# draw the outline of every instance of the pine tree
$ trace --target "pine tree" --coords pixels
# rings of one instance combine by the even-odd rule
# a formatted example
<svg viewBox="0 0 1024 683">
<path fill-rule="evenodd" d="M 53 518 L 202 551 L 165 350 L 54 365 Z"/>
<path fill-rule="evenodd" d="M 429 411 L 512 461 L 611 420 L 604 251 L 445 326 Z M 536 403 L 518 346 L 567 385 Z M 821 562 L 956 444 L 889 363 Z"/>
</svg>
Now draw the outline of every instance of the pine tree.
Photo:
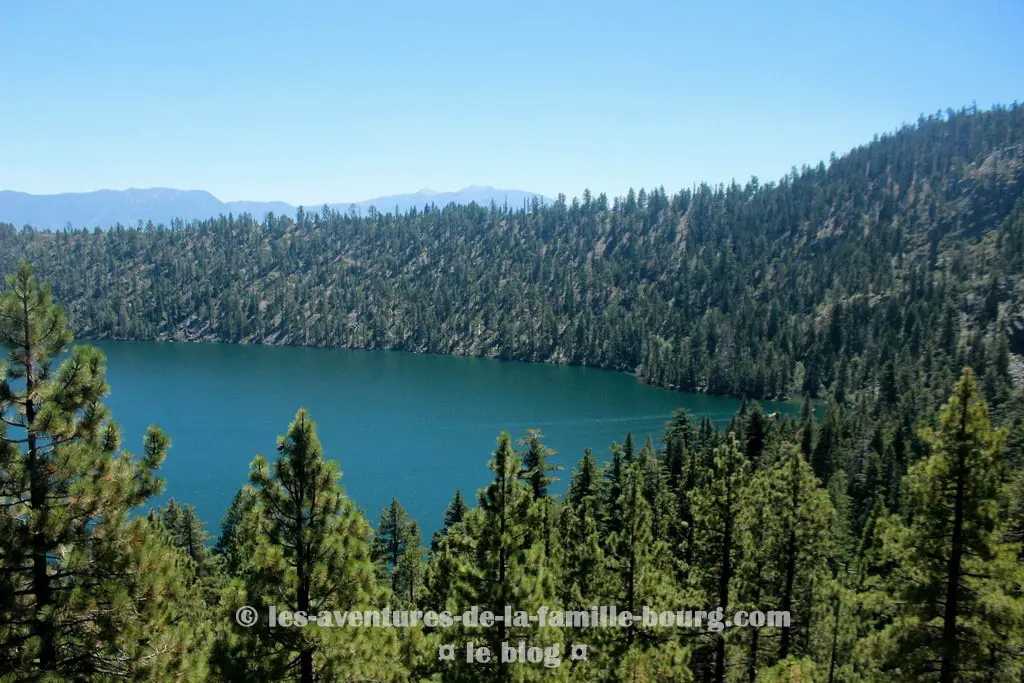
<svg viewBox="0 0 1024 683">
<path fill-rule="evenodd" d="M 465 519 L 470 510 L 460 491 L 456 492 L 446 511 L 444 526 L 433 535 L 429 557 L 423 573 L 423 582 L 426 605 L 435 611 L 444 610 L 452 589 L 453 572 L 457 569 L 456 559 L 459 554 L 469 551 L 469 540 L 465 534 Z"/>
<path fill-rule="evenodd" d="M 781 580 L 777 565 L 777 560 L 768 544 L 768 540 L 778 534 L 778 516 L 772 506 L 771 496 L 772 470 L 762 469 L 751 477 L 743 496 L 745 503 L 737 517 L 737 538 L 739 560 L 736 565 L 736 608 L 746 610 L 761 610 L 768 601 L 767 597 L 777 593 Z M 760 629 L 745 629 L 738 632 L 735 646 L 738 651 L 730 659 L 744 662 L 744 670 L 742 678 L 753 683 L 762 667 L 770 661 L 770 656 L 766 654 Z"/>
<path fill-rule="evenodd" d="M 678 413 L 678 418 L 673 420 L 666 424 L 663 436 L 665 445 L 664 456 L 665 465 L 670 489 L 673 493 L 678 493 L 683 477 L 684 470 L 689 448 L 689 442 L 693 440 L 692 434 L 687 434 L 689 426 L 685 411 L 681 410 L 674 414 L 674 418 Z"/>
<path fill-rule="evenodd" d="M 444 529 L 450 529 L 456 524 L 462 522 L 469 508 L 464 498 L 459 490 L 456 491 L 452 501 L 446 510 L 444 520 Z"/>
<path fill-rule="evenodd" d="M 692 493 L 703 481 L 708 472 L 705 461 L 706 457 L 703 448 L 711 446 L 707 440 L 698 438 L 691 426 L 685 411 L 678 410 L 673 413 L 673 419 L 665 426 L 665 462 L 670 490 L 675 498 L 675 509 L 673 515 L 674 527 L 670 532 L 679 547 L 680 563 L 680 581 L 684 578 L 686 572 L 694 560 L 694 521 L 692 511 Z"/>
<path fill-rule="evenodd" d="M 255 541 L 253 524 L 246 524 L 247 516 L 251 514 L 258 501 L 256 494 L 252 487 L 246 486 L 239 490 L 234 496 L 227 512 L 221 522 L 221 531 L 215 546 L 216 553 L 222 558 L 229 575 L 235 575 L 239 573 L 245 558 L 252 554 L 251 546 Z"/>
<path fill-rule="evenodd" d="M 179 503 L 172 497 L 166 507 L 160 507 L 151 514 L 151 518 L 163 526 L 171 536 L 175 545 L 181 549 L 198 567 L 208 561 L 209 553 L 207 545 L 210 537 L 205 531 L 203 522 L 197 517 L 194 506 Z"/>
<path fill-rule="evenodd" d="M 567 609 L 588 609 L 598 601 L 596 593 L 603 557 L 599 531 L 601 513 L 600 504 L 599 472 L 592 451 L 587 448 L 571 479 L 564 509 L 560 518 L 560 529 L 563 541 L 564 565 L 560 588 L 563 603 Z"/>
<path fill-rule="evenodd" d="M 821 599 L 817 607 L 822 623 L 818 636 L 812 646 L 827 673 L 828 683 L 851 678 L 852 653 L 862 627 L 861 606 L 856 600 L 858 558 L 856 537 L 853 531 L 852 516 L 852 503 L 847 491 L 847 481 L 844 473 L 840 471 L 834 474 L 827 487 L 828 494 L 836 514 L 830 532 L 833 557 L 828 559 L 831 576 L 821 591 Z"/>
<path fill-rule="evenodd" d="M 506 432 L 499 437 L 490 465 L 495 480 L 479 494 L 479 506 L 467 515 L 458 536 L 451 534 L 445 543 L 462 543 L 467 550 L 449 555 L 455 566 L 451 573 L 452 583 L 447 602 L 448 607 L 459 614 L 470 606 L 504 615 L 505 606 L 534 613 L 542 606 L 555 607 L 555 577 L 546 562 L 542 539 L 535 531 L 541 522 L 541 506 L 534 500 L 531 487 L 520 479 L 521 463 Z M 548 669 L 528 664 L 502 664 L 499 660 L 502 643 L 524 641 L 530 646 L 548 647 L 562 644 L 562 633 L 556 628 L 500 621 L 483 629 L 449 629 L 443 636 L 450 642 L 458 642 L 457 651 L 463 651 L 466 642 L 486 644 L 495 655 L 490 663 L 470 665 L 458 659 L 444 668 L 443 679 L 447 681 L 504 681 L 547 680 L 566 675 L 567 669 Z"/>
<path fill-rule="evenodd" d="M 6 279 L 9 290 L 0 295 L 0 342 L 10 350 L 0 383 L 0 497 L 6 510 L 0 521 L 0 583 L 4 590 L 0 628 L 0 668 L 18 678 L 53 680 L 161 676 L 170 678 L 204 676 L 206 623 L 201 616 L 201 603 L 191 601 L 185 583 L 185 560 L 149 520 L 128 515 L 160 491 L 163 483 L 156 475 L 171 442 L 157 427 L 148 428 L 141 459 L 120 448 L 120 432 L 102 401 L 108 392 L 103 355 L 95 348 L 77 345 L 55 370 L 52 361 L 67 350 L 71 337 L 63 311 L 53 303 L 50 290 L 37 282 L 24 262 L 17 272 Z"/>
<path fill-rule="evenodd" d="M 715 448 L 712 473 L 709 479 L 691 493 L 691 505 L 695 525 L 694 536 L 695 556 L 701 559 L 694 566 L 692 579 L 695 589 L 706 598 L 708 604 L 727 612 L 730 608 L 733 573 L 738 551 L 737 519 L 744 504 L 742 495 L 746 487 L 748 475 L 748 463 L 734 434 L 730 433 L 723 444 Z M 713 635 L 712 671 L 709 679 L 717 683 L 724 683 L 726 675 L 726 637 L 724 633 Z"/>
<path fill-rule="evenodd" d="M 749 410 L 744 427 L 745 443 L 745 454 L 752 466 L 757 467 L 764 452 L 768 437 L 769 423 L 760 404 L 754 404 L 753 408 Z"/>
<path fill-rule="evenodd" d="M 777 517 L 777 535 L 765 541 L 777 560 L 781 583 L 778 593 L 772 597 L 781 610 L 791 613 L 791 626 L 781 632 L 778 659 L 785 659 L 791 655 L 808 656 L 816 609 L 825 604 L 821 596 L 830 578 L 828 560 L 836 554 L 830 534 L 835 520 L 835 512 L 826 490 L 821 487 L 810 466 L 796 448 L 792 447 L 786 458 L 774 468 L 767 486 L 770 493 L 770 508 Z"/>
<path fill-rule="evenodd" d="M 632 434 L 628 432 L 625 439 L 622 450 L 622 454 L 623 460 L 626 465 L 631 464 L 635 458 L 635 453 Z"/>
<path fill-rule="evenodd" d="M 526 437 L 519 442 L 520 446 L 526 445 L 528 450 L 522 454 L 522 477 L 530 482 L 533 493 L 535 499 L 539 500 L 547 496 L 549 487 L 557 479 L 548 475 L 553 471 L 562 470 L 560 466 L 550 464 L 548 460 L 557 453 L 541 442 L 543 436 L 539 430 L 532 429 L 527 431 Z"/>
<path fill-rule="evenodd" d="M 221 674 L 228 678 L 252 677 L 262 680 L 279 680 L 289 676 L 306 683 L 319 679 L 396 675 L 400 669 L 393 630 L 382 628 L 271 628 L 263 619 L 271 607 L 307 613 L 312 620 L 322 610 L 357 610 L 379 602 L 370 547 L 371 528 L 339 486 L 340 472 L 336 462 L 325 458 L 315 427 L 306 410 L 300 408 L 286 435 L 278 439 L 278 457 L 272 465 L 260 454 L 251 463 L 250 480 L 256 495 L 256 504 L 243 521 L 247 537 L 254 537 L 241 567 L 241 593 L 236 596 L 257 609 L 262 618 L 258 624 L 239 634 L 240 628 L 230 635 L 240 640 L 233 644 L 240 654 L 233 659 L 228 657 Z M 256 662 L 244 656 L 251 651 L 261 653 Z M 244 666 L 243 671 L 229 669 Z"/>
<path fill-rule="evenodd" d="M 621 512 L 618 507 L 623 489 L 624 470 L 627 464 L 624 458 L 622 446 L 614 442 L 611 446 L 612 455 L 611 459 L 602 469 L 602 480 L 601 484 L 602 498 L 602 533 L 607 534 L 614 532 L 620 529 Z"/>
<path fill-rule="evenodd" d="M 549 472 L 561 470 L 561 466 L 549 464 L 549 459 L 557 453 L 542 443 L 542 433 L 536 429 L 528 429 L 525 438 L 518 442 L 519 447 L 527 446 L 527 451 L 518 453 L 522 459 L 522 469 L 520 476 L 529 483 L 534 497 L 538 504 L 540 515 L 539 533 L 544 542 L 544 553 L 550 559 L 557 551 L 558 540 L 555 526 L 557 521 L 558 511 L 554 501 L 549 498 L 549 486 L 558 479 L 550 476 Z"/>
<path fill-rule="evenodd" d="M 400 602 L 412 608 L 417 606 L 424 573 L 423 563 L 425 550 L 421 545 L 421 537 L 417 523 L 413 519 L 410 523 L 407 542 L 393 570 L 392 575 L 391 587 L 394 595 Z"/>
<path fill-rule="evenodd" d="M 598 465 L 591 449 L 586 448 L 582 459 L 574 471 L 569 483 L 566 499 L 571 506 L 579 506 L 589 498 L 596 506 L 600 501 L 600 474 Z"/>
<path fill-rule="evenodd" d="M 462 522 L 469 508 L 460 490 L 456 490 L 453 499 L 449 504 L 445 511 L 443 527 L 434 532 L 431 541 L 431 552 L 437 551 L 440 543 L 452 527 Z"/>
<path fill-rule="evenodd" d="M 150 519 L 161 527 L 168 536 L 171 544 L 182 552 L 188 560 L 190 577 L 188 583 L 191 587 L 199 583 L 207 603 L 213 606 L 219 599 L 219 593 L 223 585 L 223 576 L 218 558 L 209 546 L 210 536 L 205 530 L 204 524 L 198 517 L 193 506 L 179 503 L 172 497 L 166 507 L 161 507 L 150 513 Z"/>
<path fill-rule="evenodd" d="M 838 465 L 840 429 L 840 412 L 837 404 L 829 403 L 826 417 L 819 431 L 813 453 L 810 460 L 816 476 L 823 481 L 827 481 Z"/>
<path fill-rule="evenodd" d="M 677 512 L 676 498 L 669 488 L 668 477 L 662 460 L 656 456 L 651 439 L 649 437 L 640 452 L 638 462 L 643 484 L 643 493 L 651 510 L 652 520 L 652 531 L 658 539 L 667 539 L 672 531 L 677 528 L 676 512 Z"/>
<path fill-rule="evenodd" d="M 808 398 L 805 397 L 802 407 L 801 419 L 800 421 L 801 451 L 806 460 L 810 461 L 813 453 L 814 435 L 814 430 L 813 409 Z"/>
<path fill-rule="evenodd" d="M 904 680 L 935 680 L 945 683 L 966 680 L 1018 680 L 1022 672 L 1021 652 L 1024 645 L 1024 606 L 1019 590 L 1024 575 L 1017 561 L 1018 548 L 1004 542 L 1005 519 L 1000 519 L 997 501 L 1004 494 L 1002 449 L 1005 432 L 991 428 L 986 404 L 981 397 L 973 372 L 967 367 L 940 411 L 935 426 L 921 433 L 932 454 L 910 467 L 904 484 L 910 511 L 906 521 L 892 520 L 887 526 L 885 554 L 895 566 L 889 581 L 893 611 L 891 624 L 871 640 L 872 651 L 889 678 Z"/>
<path fill-rule="evenodd" d="M 618 507 L 622 511 L 621 530 L 612 534 L 605 543 L 603 581 L 597 588 L 598 604 L 615 605 L 618 610 L 640 615 L 645 606 L 655 611 L 670 610 L 685 602 L 674 584 L 674 570 L 668 546 L 663 537 L 655 537 L 652 510 L 644 491 L 644 476 L 639 462 L 633 461 L 625 469 L 623 490 Z M 688 666 L 689 655 L 680 645 L 673 630 L 647 626 L 642 623 L 628 623 L 626 627 L 598 631 L 594 659 L 587 666 L 596 670 L 617 670 L 620 680 L 635 680 L 658 673 L 659 680 L 688 680 L 690 675 Z"/>
<path fill-rule="evenodd" d="M 418 578 L 417 569 L 421 539 L 418 525 L 415 520 L 410 520 L 407 513 L 397 499 L 393 497 L 390 505 L 381 512 L 379 523 L 376 531 L 372 551 L 372 559 L 381 565 L 386 574 L 390 590 L 395 596 L 408 597 L 413 596 Z M 404 565 L 401 572 L 397 571 L 400 564 Z"/>
</svg>

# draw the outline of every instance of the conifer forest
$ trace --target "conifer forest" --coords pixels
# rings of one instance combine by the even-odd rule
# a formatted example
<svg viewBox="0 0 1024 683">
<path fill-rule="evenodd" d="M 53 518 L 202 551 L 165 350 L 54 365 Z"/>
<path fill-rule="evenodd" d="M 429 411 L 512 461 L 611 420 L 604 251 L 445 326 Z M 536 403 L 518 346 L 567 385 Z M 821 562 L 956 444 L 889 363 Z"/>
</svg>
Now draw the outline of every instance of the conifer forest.
<svg viewBox="0 0 1024 683">
<path fill-rule="evenodd" d="M 843 683 L 1024 681 L 1024 108 L 1015 105 L 942 111 L 779 179 L 696 186 L 671 195 L 658 187 L 516 205 L 432 205 L 408 210 L 299 208 L 296 215 L 224 215 L 206 220 L 45 230 L 0 223 L 0 344 L 0 677 L 0 681 L 255 681 Z M 657 387 L 743 399 L 728 425 L 682 409 L 665 416 L 660 439 L 622 434 L 605 459 L 591 451 L 554 454 L 539 430 L 497 435 L 478 463 L 490 483 L 478 491 L 452 491 L 441 529 L 426 535 L 398 500 L 369 516 L 355 505 L 341 475 L 352 452 L 326 450 L 299 396 L 291 423 L 257 456 L 222 519 L 200 519 L 188 500 L 155 501 L 165 489 L 161 469 L 174 436 L 154 424 L 139 443 L 127 442 L 104 400 L 112 390 L 96 340 L 196 341 L 391 350 L 588 366 L 626 373 Z M 466 609 L 586 612 L 609 604 L 621 610 L 784 610 L 790 623 L 778 627 L 668 628 L 642 620 L 611 628 L 574 628 L 517 620 L 490 625 L 415 623 L 377 627 L 281 626 L 267 617 L 274 608 L 307 613 L 383 610 L 461 614 Z M 500 653 L 505 642 L 561 654 L 558 666 L 464 655 L 472 649 Z M 788 417 L 762 408 L 766 400 L 800 400 L 803 411 Z M 239 623 L 245 607 L 256 608 L 256 623 Z"/>
</svg>

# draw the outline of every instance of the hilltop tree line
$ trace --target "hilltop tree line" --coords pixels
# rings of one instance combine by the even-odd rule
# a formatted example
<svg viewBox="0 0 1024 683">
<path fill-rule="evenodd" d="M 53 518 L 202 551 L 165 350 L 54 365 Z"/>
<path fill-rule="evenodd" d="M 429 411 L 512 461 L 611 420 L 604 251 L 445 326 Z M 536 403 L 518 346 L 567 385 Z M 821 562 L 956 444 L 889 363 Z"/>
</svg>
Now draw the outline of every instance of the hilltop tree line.
<svg viewBox="0 0 1024 683">
<path fill-rule="evenodd" d="M 897 681 L 1019 681 L 1024 674 L 1024 395 L 998 385 L 987 401 L 985 384 L 967 367 L 943 394 L 919 387 L 859 393 L 856 404 L 831 402 L 821 416 L 808 400 L 799 418 L 766 414 L 757 403 L 746 402 L 725 429 L 680 410 L 670 416 L 658 441 L 637 442 L 627 433 L 604 464 L 588 449 L 568 474 L 536 430 L 516 440 L 502 433 L 488 463 L 493 480 L 473 497 L 455 491 L 441 528 L 427 541 L 396 499 L 372 526 L 342 489 L 338 453 L 324 453 L 312 417 L 300 408 L 270 459 L 258 454 L 223 520 L 215 544 L 190 505 L 174 500 L 155 508 L 148 502 L 163 489 L 159 471 L 171 441 L 157 426 L 149 428 L 138 456 L 126 450 L 103 400 L 108 391 L 102 354 L 93 347 L 73 346 L 65 314 L 24 263 L 0 296 L 0 340 L 9 350 L 0 389 L 0 680 L 363 681 L 816 681 L 866 683 Z M 789 628 L 705 630 L 646 626 L 594 630 L 504 622 L 490 628 L 413 626 L 408 628 L 269 628 L 269 607 L 298 610 L 412 609 L 461 612 L 474 605 L 502 614 L 505 604 L 529 611 L 615 605 L 624 610 L 786 610 L 792 615 Z M 520 642 L 561 651 L 562 665 L 465 663 L 465 647 Z M 235 611 L 246 604 L 258 609 L 259 621 L 247 629 L 236 623 Z M 554 497 L 549 487 L 558 476 L 568 476 L 568 493 Z M 569 644 L 588 646 L 586 660 L 568 660 Z M 459 655 L 449 662 L 437 658 L 440 645 L 451 644 Z"/>
<path fill-rule="evenodd" d="M 972 109 L 935 114 L 819 165 L 794 169 L 778 182 L 696 186 L 669 196 L 661 187 L 611 200 L 603 194 L 526 206 L 429 206 L 404 213 L 299 211 L 295 217 L 231 215 L 189 223 L 46 232 L 0 225 L 0 266 L 11 271 L 23 257 L 53 286 L 78 336 L 88 339 L 171 339 L 388 349 L 588 365 L 635 373 L 648 382 L 678 389 L 761 398 L 798 394 L 845 402 L 851 393 L 904 390 L 917 384 L 947 394 L 959 368 L 969 364 L 989 388 L 1011 384 L 1013 354 L 1024 350 L 1024 110 L 1015 104 L 982 112 Z"/>
</svg>

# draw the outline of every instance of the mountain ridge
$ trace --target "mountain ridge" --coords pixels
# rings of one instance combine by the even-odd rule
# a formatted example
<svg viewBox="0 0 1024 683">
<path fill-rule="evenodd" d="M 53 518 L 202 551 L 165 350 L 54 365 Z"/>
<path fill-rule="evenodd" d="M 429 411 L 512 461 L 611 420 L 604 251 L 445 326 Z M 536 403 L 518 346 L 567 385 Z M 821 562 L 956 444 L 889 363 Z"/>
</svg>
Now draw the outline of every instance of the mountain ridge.
<svg viewBox="0 0 1024 683">
<path fill-rule="evenodd" d="M 644 381 L 669 388 L 753 398 L 845 396 L 851 381 L 872 389 L 931 371 L 934 359 L 921 349 L 939 347 L 953 367 L 970 364 L 995 392 L 998 383 L 986 369 L 995 357 L 1002 377 L 1019 377 L 1024 339 L 1013 322 L 1024 318 L 1024 110 L 1016 106 L 979 113 L 969 110 L 928 117 L 817 166 L 806 165 L 776 182 L 698 186 L 669 195 L 661 187 L 610 200 L 603 194 L 526 210 L 513 204 L 493 210 L 475 204 L 380 216 L 332 211 L 258 220 L 250 215 L 196 222 L 183 229 L 45 234 L 0 225 L 0 270 L 14 271 L 23 258 L 55 288 L 78 338 L 223 342 L 376 349 L 585 365 L 635 374 Z"/>
<path fill-rule="evenodd" d="M 139 222 L 169 225 L 175 219 L 187 221 L 208 219 L 219 215 L 248 213 L 260 219 L 268 213 L 294 215 L 299 206 L 280 201 L 261 201 L 247 200 L 223 201 L 207 191 L 158 187 L 148 188 L 130 187 L 124 190 L 103 189 L 87 192 L 74 192 L 51 194 L 34 194 L 10 190 L 0 190 L 0 221 L 20 227 L 27 224 L 40 229 L 83 228 L 106 228 L 118 224 L 133 226 Z M 360 212 L 374 205 L 380 212 L 403 211 L 431 203 L 444 206 L 450 203 L 467 204 L 473 202 L 486 205 L 492 201 L 517 205 L 536 197 L 546 202 L 552 201 L 538 192 L 471 185 L 456 191 L 440 192 L 425 188 L 416 192 L 383 196 L 360 201 L 327 203 L 331 209 L 346 212 L 353 208 Z"/>
</svg>

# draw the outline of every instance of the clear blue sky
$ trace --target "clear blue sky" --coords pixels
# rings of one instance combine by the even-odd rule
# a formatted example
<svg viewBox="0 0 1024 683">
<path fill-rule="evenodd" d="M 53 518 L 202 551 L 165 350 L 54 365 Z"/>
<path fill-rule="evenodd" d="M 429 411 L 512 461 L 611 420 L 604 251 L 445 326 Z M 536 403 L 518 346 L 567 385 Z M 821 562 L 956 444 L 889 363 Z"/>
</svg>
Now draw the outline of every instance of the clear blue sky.
<svg viewBox="0 0 1024 683">
<path fill-rule="evenodd" d="M 209 190 L 223 200 L 279 200 L 314 205 L 432 188 L 451 191 L 472 183 L 574 196 L 586 188 L 619 196 L 632 187 L 664 185 L 669 192 L 696 182 L 778 178 L 792 166 L 827 159 L 919 115 L 975 102 L 982 107 L 1024 99 L 1024 3 L 1019 0 L 803 2 L 482 2 L 192 2 L 0 2 L 0 188 L 40 193 L 155 186 Z"/>
</svg>

